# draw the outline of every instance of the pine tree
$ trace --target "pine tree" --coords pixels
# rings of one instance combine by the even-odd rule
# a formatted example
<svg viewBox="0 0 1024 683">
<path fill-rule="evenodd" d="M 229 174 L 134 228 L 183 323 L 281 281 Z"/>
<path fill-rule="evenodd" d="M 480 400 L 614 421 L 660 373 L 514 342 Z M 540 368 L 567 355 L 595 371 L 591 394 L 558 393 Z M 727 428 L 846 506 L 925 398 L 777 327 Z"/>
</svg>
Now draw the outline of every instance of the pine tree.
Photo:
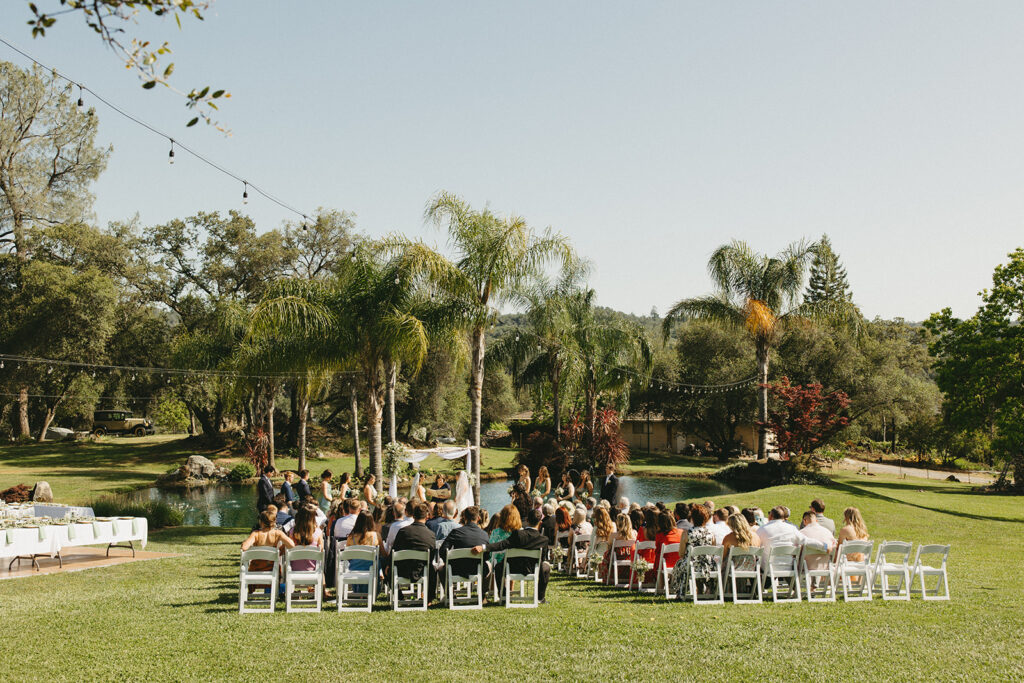
<svg viewBox="0 0 1024 683">
<path fill-rule="evenodd" d="M 852 295 L 847 278 L 847 274 L 837 254 L 833 250 L 828 235 L 823 235 L 820 241 L 812 262 L 808 284 L 804 298 L 806 302 L 813 303 L 823 301 L 850 302 Z"/>
</svg>

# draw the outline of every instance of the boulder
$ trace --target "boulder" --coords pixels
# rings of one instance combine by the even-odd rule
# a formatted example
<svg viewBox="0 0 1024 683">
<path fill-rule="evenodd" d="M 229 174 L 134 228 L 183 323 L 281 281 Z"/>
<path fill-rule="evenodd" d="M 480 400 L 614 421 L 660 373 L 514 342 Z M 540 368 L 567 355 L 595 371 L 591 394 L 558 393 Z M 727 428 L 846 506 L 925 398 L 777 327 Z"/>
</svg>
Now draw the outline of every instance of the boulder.
<svg viewBox="0 0 1024 683">
<path fill-rule="evenodd" d="M 35 502 L 46 503 L 51 503 L 54 501 L 50 485 L 44 481 L 40 481 L 36 483 L 32 493 L 31 500 Z"/>
<path fill-rule="evenodd" d="M 213 476 L 219 479 L 226 479 L 231 471 L 225 467 L 218 467 L 215 471 Z"/>
<path fill-rule="evenodd" d="M 426 427 L 420 427 L 412 431 L 411 435 L 413 440 L 420 443 L 425 443 L 427 439 L 427 431 Z"/>
<path fill-rule="evenodd" d="M 184 472 L 186 478 L 196 478 L 200 479 L 212 477 L 218 468 L 210 459 L 203 456 L 197 455 L 193 455 L 188 458 L 183 468 Z"/>
</svg>

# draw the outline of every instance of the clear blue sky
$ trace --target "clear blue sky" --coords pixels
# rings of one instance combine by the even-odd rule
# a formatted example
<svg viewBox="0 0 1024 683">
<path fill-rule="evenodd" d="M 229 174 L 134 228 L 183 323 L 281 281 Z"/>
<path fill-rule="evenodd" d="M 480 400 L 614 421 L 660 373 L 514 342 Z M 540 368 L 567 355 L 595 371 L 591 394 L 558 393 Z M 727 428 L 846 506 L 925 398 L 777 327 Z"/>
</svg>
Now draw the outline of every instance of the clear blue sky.
<svg viewBox="0 0 1024 683">
<path fill-rule="evenodd" d="M 443 236 L 421 220 L 427 199 L 441 188 L 566 233 L 595 266 L 592 282 L 602 304 L 639 314 L 709 290 L 705 261 L 715 246 L 735 237 L 772 253 L 793 240 L 828 232 L 847 266 L 856 301 L 866 314 L 919 320 L 944 306 L 970 315 L 996 264 L 1024 241 L 1024 125 L 1024 4 L 1017 2 L 649 2 L 301 2 L 217 0 L 204 23 L 142 22 L 140 35 L 173 41 L 178 86 L 226 86 L 233 95 L 220 118 L 234 133 L 227 138 L 202 125 L 185 130 L 186 111 L 171 93 L 143 90 L 96 38 L 73 18 L 63 18 L 45 39 L 30 39 L 24 2 L 4 2 L 0 14 L 1 35 L 295 205 L 355 211 L 360 229 L 374 236 L 398 230 L 443 244 Z M 168 166 L 166 143 L 101 108 L 101 137 L 115 146 L 109 168 L 96 186 L 96 216 L 103 223 L 137 214 L 148 224 L 207 210 L 241 208 L 241 187 L 179 154 L 177 164 Z M 287 213 L 254 197 L 246 208 L 263 230 L 278 227 Z M 0 58 L 22 62 L 0 47 Z"/>
</svg>

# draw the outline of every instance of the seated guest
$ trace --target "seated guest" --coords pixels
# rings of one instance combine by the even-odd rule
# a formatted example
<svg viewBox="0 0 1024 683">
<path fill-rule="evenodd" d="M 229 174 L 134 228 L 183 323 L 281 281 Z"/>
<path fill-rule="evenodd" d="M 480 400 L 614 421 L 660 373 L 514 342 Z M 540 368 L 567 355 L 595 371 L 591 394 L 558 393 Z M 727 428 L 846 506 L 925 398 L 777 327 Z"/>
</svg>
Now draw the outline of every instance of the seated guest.
<svg viewBox="0 0 1024 683">
<path fill-rule="evenodd" d="M 511 534 L 521 529 L 522 525 L 518 509 L 514 505 L 510 504 L 502 508 L 496 517 L 493 530 L 489 533 L 489 543 L 497 543 L 509 538 Z M 497 553 L 491 555 L 492 566 L 496 566 L 502 562 L 504 558 L 503 553 Z"/>
<path fill-rule="evenodd" d="M 572 524 L 572 515 L 567 508 L 563 506 L 559 506 L 556 510 L 554 515 L 555 523 L 555 529 L 556 533 L 564 533 L 570 531 Z M 568 538 L 564 538 L 561 542 L 562 547 L 567 547 L 568 543 Z"/>
<path fill-rule="evenodd" d="M 689 520 L 690 512 L 689 514 L 690 506 L 684 502 L 679 502 L 675 504 L 674 515 L 676 522 L 676 527 L 683 531 L 687 531 L 693 527 Z"/>
<path fill-rule="evenodd" d="M 630 510 L 628 514 L 632 528 L 636 531 L 637 535 L 636 540 L 644 540 L 641 533 L 644 525 L 646 522 L 644 512 L 641 508 L 638 507 Z"/>
<path fill-rule="evenodd" d="M 774 544 L 789 543 L 799 547 L 805 544 L 812 544 L 827 550 L 828 545 L 804 536 L 795 526 L 785 521 L 785 511 L 782 506 L 778 506 L 769 511 L 769 520 L 767 524 L 760 526 L 757 532 L 764 550 L 764 558 L 768 557 Z"/>
<path fill-rule="evenodd" d="M 280 494 L 284 495 L 287 503 L 290 508 L 294 506 L 298 501 L 298 497 L 293 488 L 292 483 L 294 480 L 294 472 L 290 471 L 286 471 L 284 474 L 284 481 L 280 489 Z"/>
<path fill-rule="evenodd" d="M 541 496 L 534 496 L 532 500 L 533 504 L 533 509 L 540 511 L 544 514 L 547 514 L 543 512 L 544 500 Z"/>
<path fill-rule="evenodd" d="M 816 499 L 811 502 L 810 507 L 815 514 L 816 519 L 818 523 L 832 534 L 834 535 L 836 531 L 835 522 L 831 519 L 825 516 L 825 502 L 821 499 Z"/>
<path fill-rule="evenodd" d="M 435 533 L 436 540 L 444 540 L 452 531 L 461 525 L 455 521 L 455 517 L 457 510 L 457 506 L 454 500 L 447 500 L 441 505 L 442 515 L 439 522 L 436 526 Z"/>
<path fill-rule="evenodd" d="M 578 505 L 574 512 L 572 520 L 572 532 L 573 536 L 582 536 L 589 537 L 593 530 L 592 524 L 588 521 L 586 508 Z"/>
<path fill-rule="evenodd" d="M 818 522 L 816 513 L 812 510 L 808 510 L 803 515 L 800 533 L 806 537 L 825 543 L 829 552 L 835 549 L 836 543 L 836 539 L 828 529 Z M 807 565 L 809 569 L 819 569 L 828 565 L 827 556 L 819 555 L 813 555 L 806 558 Z"/>
<path fill-rule="evenodd" d="M 316 515 L 312 506 L 305 506 L 296 513 L 295 524 L 290 535 L 296 546 L 314 546 L 320 550 L 324 549 L 324 539 L 322 531 L 316 524 Z M 316 560 L 293 560 L 290 567 L 294 571 L 312 571 L 316 569 L 317 564 Z"/>
<path fill-rule="evenodd" d="M 346 515 L 339 517 L 333 527 L 333 536 L 338 539 L 345 539 L 351 534 L 358 516 L 361 510 L 361 505 L 359 500 L 355 498 L 342 499 L 342 505 Z"/>
<path fill-rule="evenodd" d="M 657 532 L 654 539 L 656 543 L 655 552 L 655 559 L 661 558 L 662 546 L 669 544 L 677 544 L 681 542 L 682 538 L 682 531 L 677 527 L 675 518 L 671 513 L 664 511 L 657 516 L 656 524 Z M 679 557 L 679 552 L 665 553 L 665 567 L 670 568 L 674 567 Z"/>
<path fill-rule="evenodd" d="M 286 534 L 276 527 L 276 513 L 266 509 L 259 515 L 258 528 L 250 533 L 250 534 L 241 545 L 241 550 L 245 551 L 253 547 L 278 547 L 291 548 L 295 546 L 294 541 Z M 254 571 L 270 571 L 273 567 L 273 562 L 269 560 L 256 560 L 249 563 L 249 570 Z"/>
<path fill-rule="evenodd" d="M 470 506 L 463 511 L 462 516 L 465 521 L 463 525 L 454 527 L 448 532 L 439 550 L 439 555 L 442 561 L 447 561 L 447 556 L 450 550 L 469 548 L 488 544 L 488 535 L 478 524 L 480 517 L 480 509 L 475 506 Z M 465 576 L 475 574 L 479 563 L 471 558 L 462 560 L 453 560 L 451 569 L 454 575 Z M 484 586 L 490 585 L 489 577 L 490 571 L 489 565 L 485 564 L 484 571 Z"/>
<path fill-rule="evenodd" d="M 289 508 L 287 499 L 283 494 L 279 493 L 274 498 L 274 504 L 277 509 L 276 518 L 276 523 L 278 527 L 283 529 L 293 517 Z"/>
<path fill-rule="evenodd" d="M 481 507 L 479 508 L 480 514 L 480 518 L 477 525 L 486 530 L 489 525 L 491 517 L 490 512 L 485 508 Z"/>
<path fill-rule="evenodd" d="M 725 536 L 723 540 L 723 557 L 727 559 L 730 548 L 737 547 L 744 550 L 753 547 L 761 547 L 761 539 L 751 528 L 745 517 L 741 514 L 734 514 L 729 516 L 727 521 L 727 525 L 730 529 L 730 533 Z"/>
<path fill-rule="evenodd" d="M 426 551 L 431 552 L 435 549 L 435 538 L 425 525 L 428 509 L 426 503 L 419 503 L 413 506 L 411 522 L 397 531 L 390 549 L 391 552 L 406 550 Z M 419 580 L 426 572 L 430 573 L 428 595 L 433 595 L 433 588 L 434 578 L 430 572 L 430 563 L 419 560 L 404 560 L 394 564 L 399 577 L 410 579 L 414 581 Z M 395 531 L 396 522 L 391 528 Z"/>
<path fill-rule="evenodd" d="M 607 567 L 611 544 L 616 531 L 616 526 L 608 512 L 609 505 L 597 505 L 593 517 L 593 529 L 589 544 L 589 554 L 595 554 L 601 557 L 602 561 L 597 573 L 597 578 L 604 578 Z"/>
<path fill-rule="evenodd" d="M 768 519 L 762 510 L 758 507 L 752 508 L 755 520 L 757 526 L 762 526 L 767 523 Z"/>
<path fill-rule="evenodd" d="M 844 510 L 844 523 L 839 533 L 837 541 L 837 554 L 839 545 L 848 540 L 868 540 L 869 536 L 865 523 L 858 509 L 854 507 L 849 507 Z M 858 562 L 863 560 L 863 554 L 857 553 L 851 555 L 850 559 Z"/>
<path fill-rule="evenodd" d="M 542 520 L 540 529 L 547 539 L 550 545 L 554 545 L 556 524 L 554 504 L 546 503 L 541 507 Z"/>
<path fill-rule="evenodd" d="M 715 538 L 716 545 L 722 545 L 724 538 L 732 531 L 726 521 L 729 516 L 729 511 L 727 506 L 714 511 L 713 516 L 713 520 L 709 527 Z"/>
<path fill-rule="evenodd" d="M 384 552 L 389 553 L 392 551 L 395 540 L 399 531 L 412 524 L 414 521 L 412 517 L 406 515 L 406 504 L 399 502 L 393 506 L 395 518 L 395 521 L 389 526 L 388 533 L 383 546 Z"/>
<path fill-rule="evenodd" d="M 361 510 L 357 515 L 351 531 L 348 535 L 346 547 L 362 546 L 380 548 L 380 536 L 376 530 L 376 524 L 371 513 Z M 373 564 L 372 560 L 348 560 L 347 571 L 360 572 L 369 571 Z M 353 592 L 365 594 L 367 590 L 367 584 L 353 584 Z"/>
<path fill-rule="evenodd" d="M 441 504 L 431 503 L 427 503 L 429 514 L 426 523 L 427 528 L 433 533 L 437 534 L 438 525 L 442 522 L 443 517 Z"/>
<path fill-rule="evenodd" d="M 742 515 L 747 522 L 752 532 L 756 532 L 759 528 L 755 514 L 755 508 L 748 508 L 743 509 L 740 514 Z"/>
<path fill-rule="evenodd" d="M 629 514 L 621 513 L 615 519 L 616 531 L 612 536 L 611 541 L 636 541 L 636 531 L 633 529 Z M 612 560 L 633 560 L 633 547 L 621 548 L 615 551 L 617 557 L 611 558 L 612 549 L 612 545 L 609 544 L 610 549 L 606 557 L 604 570 L 605 582 L 610 584 L 614 577 L 610 569 Z"/>
<path fill-rule="evenodd" d="M 628 514 L 630 507 L 630 502 L 628 498 L 623 495 L 615 506 L 615 514 Z"/>
<path fill-rule="evenodd" d="M 548 547 L 547 540 L 540 531 L 541 513 L 533 509 L 527 516 L 527 527 L 516 530 L 507 538 L 499 542 L 477 545 L 473 550 L 478 553 L 486 551 L 493 553 L 513 549 L 541 550 L 542 559 Z M 537 567 L 536 561 L 530 558 L 511 558 L 508 563 L 508 568 L 510 572 L 518 574 L 528 574 L 533 572 Z M 550 564 L 542 560 L 540 564 L 538 594 L 540 602 L 545 603 L 546 588 L 550 577 Z M 503 570 L 495 566 L 495 572 L 500 574 Z"/>
<path fill-rule="evenodd" d="M 514 487 L 511 495 L 512 503 L 516 508 L 519 513 L 521 520 L 526 518 L 529 512 L 532 508 L 532 501 L 525 490 L 522 485 L 517 483 Z"/>
<path fill-rule="evenodd" d="M 587 519 L 591 521 L 597 502 L 594 497 L 590 497 L 585 500 L 584 504 L 584 508 Z"/>
<path fill-rule="evenodd" d="M 690 521 L 693 527 L 688 531 L 682 531 L 681 546 L 684 550 L 680 554 L 680 558 L 685 558 L 692 548 L 716 545 L 714 536 L 707 526 L 710 518 L 710 512 L 706 505 L 694 504 L 690 506 Z M 670 581 L 671 590 L 676 594 L 678 599 L 682 599 L 689 586 L 689 561 L 679 561 L 674 566 Z M 714 569 L 715 561 L 712 557 L 702 556 L 695 561 L 699 579 L 700 574 Z"/>
<path fill-rule="evenodd" d="M 659 514 L 657 508 L 653 507 L 645 507 L 642 512 L 641 525 L 637 532 L 637 542 L 656 542 L 656 537 L 658 533 L 658 518 Z M 654 549 L 644 550 L 640 551 L 640 556 L 646 560 L 654 567 L 657 561 L 657 545 Z"/>
<path fill-rule="evenodd" d="M 710 500 L 706 500 L 703 504 L 706 509 L 708 510 L 709 514 L 713 513 L 715 509 L 715 503 Z"/>
<path fill-rule="evenodd" d="M 383 509 L 380 531 L 382 541 L 387 539 L 389 535 L 389 529 L 396 519 L 394 503 L 392 503 Z"/>
</svg>

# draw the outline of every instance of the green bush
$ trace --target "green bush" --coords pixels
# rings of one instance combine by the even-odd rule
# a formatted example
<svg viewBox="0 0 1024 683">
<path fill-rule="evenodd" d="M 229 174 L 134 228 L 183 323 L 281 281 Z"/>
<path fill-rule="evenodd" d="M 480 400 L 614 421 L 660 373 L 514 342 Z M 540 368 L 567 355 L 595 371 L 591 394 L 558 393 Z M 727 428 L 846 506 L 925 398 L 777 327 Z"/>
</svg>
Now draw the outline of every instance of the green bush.
<svg viewBox="0 0 1024 683">
<path fill-rule="evenodd" d="M 503 432 L 510 431 L 506 423 L 501 421 L 497 421 L 490 423 L 488 431 Z"/>
<path fill-rule="evenodd" d="M 832 482 L 828 478 L 812 470 L 798 469 L 794 460 L 773 460 L 734 464 L 717 471 L 711 477 L 725 484 L 737 492 L 746 492 L 768 487 L 789 484 L 801 484 L 827 486 Z"/>
<path fill-rule="evenodd" d="M 184 403 L 175 397 L 165 394 L 160 396 L 153 411 L 153 420 L 155 424 L 162 432 L 177 433 L 182 433 L 187 431 L 190 425 L 188 410 Z"/>
<path fill-rule="evenodd" d="M 256 471 L 253 465 L 247 462 L 243 462 L 236 465 L 231 469 L 228 475 L 228 480 L 235 482 L 239 482 L 256 476 Z"/>
<path fill-rule="evenodd" d="M 181 509 L 163 501 L 134 501 L 126 498 L 110 497 L 102 497 L 89 504 L 97 517 L 117 517 L 121 516 L 146 517 L 150 530 L 173 526 L 181 526 L 184 521 L 184 513 Z"/>
</svg>

